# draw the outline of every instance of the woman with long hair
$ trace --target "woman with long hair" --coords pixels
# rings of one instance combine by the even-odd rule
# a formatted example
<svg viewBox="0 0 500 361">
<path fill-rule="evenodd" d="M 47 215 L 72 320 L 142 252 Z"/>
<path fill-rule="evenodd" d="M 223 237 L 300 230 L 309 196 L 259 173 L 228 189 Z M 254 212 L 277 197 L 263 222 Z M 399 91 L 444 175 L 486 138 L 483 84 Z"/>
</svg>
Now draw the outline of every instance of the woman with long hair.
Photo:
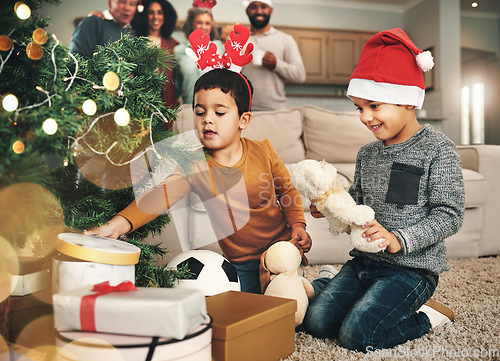
<svg viewBox="0 0 500 361">
<path fill-rule="evenodd" d="M 176 26 L 177 18 L 177 14 L 173 6 L 166 0 L 142 0 L 144 8 L 142 12 L 137 12 L 132 22 L 136 36 L 142 36 L 147 37 L 155 44 L 166 50 L 172 55 L 175 47 L 180 43 L 171 36 Z M 167 107 L 176 107 L 179 103 L 175 83 L 174 67 L 167 69 L 162 69 L 162 72 L 168 77 L 162 92 L 164 102 Z"/>
</svg>

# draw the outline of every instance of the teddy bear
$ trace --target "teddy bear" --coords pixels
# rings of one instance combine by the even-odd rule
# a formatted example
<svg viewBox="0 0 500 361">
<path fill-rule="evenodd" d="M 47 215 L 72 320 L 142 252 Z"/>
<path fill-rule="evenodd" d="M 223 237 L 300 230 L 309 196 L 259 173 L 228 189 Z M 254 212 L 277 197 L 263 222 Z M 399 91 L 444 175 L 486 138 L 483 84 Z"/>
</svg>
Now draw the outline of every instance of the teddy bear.
<svg viewBox="0 0 500 361">
<path fill-rule="evenodd" d="M 337 177 L 337 169 L 333 165 L 326 162 L 307 159 L 292 165 L 290 171 L 292 182 L 299 193 L 312 201 L 320 213 L 324 215 L 329 224 L 329 230 L 333 235 L 337 235 L 341 233 L 350 233 L 350 238 L 352 246 L 360 251 L 374 253 L 385 250 L 385 247 L 379 247 L 379 244 L 384 241 L 383 237 L 372 242 L 368 242 L 362 235 L 365 230 L 361 226 L 374 219 L 374 212 L 371 207 L 364 205 L 357 205 L 351 195 L 346 191 Z"/>
<path fill-rule="evenodd" d="M 314 290 L 310 282 L 298 274 L 302 271 L 301 262 L 306 265 L 307 261 L 293 241 L 279 241 L 270 246 L 263 254 L 261 258 L 261 283 L 264 296 L 265 295 L 293 299 L 297 300 L 297 310 L 295 313 L 295 327 L 299 326 L 302 322 L 310 302 L 314 297 Z M 268 281 L 264 281 L 262 276 L 266 271 L 269 276 Z"/>
</svg>

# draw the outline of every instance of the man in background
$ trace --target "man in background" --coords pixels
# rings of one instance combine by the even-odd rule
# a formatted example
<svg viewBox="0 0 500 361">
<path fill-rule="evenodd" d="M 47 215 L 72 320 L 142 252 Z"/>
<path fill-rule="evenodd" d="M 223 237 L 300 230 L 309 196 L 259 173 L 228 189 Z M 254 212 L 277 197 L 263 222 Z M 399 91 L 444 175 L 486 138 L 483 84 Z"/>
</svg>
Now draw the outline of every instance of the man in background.
<svg viewBox="0 0 500 361">
<path fill-rule="evenodd" d="M 286 102 L 285 83 L 303 83 L 306 78 L 305 68 L 297 45 L 292 36 L 276 29 L 270 25 L 270 18 L 273 11 L 272 0 L 264 0 L 260 1 L 247 1 L 243 4 L 249 3 L 245 9 L 251 25 L 251 33 L 250 40 L 255 46 L 253 53 L 253 62 L 243 67 L 242 71 L 251 81 L 254 87 L 254 94 L 252 102 L 252 110 L 272 110 L 286 108 Z"/>
<path fill-rule="evenodd" d="M 86 58 L 91 58 L 97 45 L 103 45 L 119 40 L 125 34 L 131 33 L 130 23 L 137 9 L 138 0 L 108 0 L 108 9 L 102 13 L 103 18 L 94 15 L 84 18 L 78 25 L 72 34 L 70 46 L 70 51 L 81 55 Z"/>
</svg>

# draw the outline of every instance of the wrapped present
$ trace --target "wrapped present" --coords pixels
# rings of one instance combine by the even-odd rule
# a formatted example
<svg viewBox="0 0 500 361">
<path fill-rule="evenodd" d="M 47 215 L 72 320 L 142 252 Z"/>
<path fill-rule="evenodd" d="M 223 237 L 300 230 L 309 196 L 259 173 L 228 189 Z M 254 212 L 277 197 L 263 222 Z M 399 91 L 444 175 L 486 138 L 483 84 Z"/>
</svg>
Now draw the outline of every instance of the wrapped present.
<svg viewBox="0 0 500 361">
<path fill-rule="evenodd" d="M 124 335 L 78 331 L 63 331 L 57 332 L 56 343 L 59 359 L 85 361 L 108 360 L 138 361 L 142 360 L 165 361 L 211 361 L 212 324 L 208 315 L 202 324 L 194 328 L 181 340 L 168 338 Z"/>
<path fill-rule="evenodd" d="M 192 289 L 158 288 L 137 288 L 130 282 L 124 282 L 116 286 L 110 286 L 108 281 L 94 286 L 85 286 L 77 289 L 64 291 L 53 295 L 54 321 L 56 330 L 79 330 L 106 333 L 112 333 L 141 336 L 155 336 L 179 339 L 183 339 L 192 328 L 201 324 L 207 315 L 205 297 L 201 291 Z"/>
</svg>

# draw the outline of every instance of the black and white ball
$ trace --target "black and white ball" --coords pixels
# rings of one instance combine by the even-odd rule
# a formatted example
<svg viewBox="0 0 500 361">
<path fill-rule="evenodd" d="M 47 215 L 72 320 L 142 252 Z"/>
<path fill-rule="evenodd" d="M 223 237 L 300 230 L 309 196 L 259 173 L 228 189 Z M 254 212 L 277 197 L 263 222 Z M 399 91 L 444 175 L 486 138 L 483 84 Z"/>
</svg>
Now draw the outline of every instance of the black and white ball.
<svg viewBox="0 0 500 361">
<path fill-rule="evenodd" d="M 196 289 L 202 290 L 206 296 L 211 296 L 220 293 L 232 290 L 236 291 L 240 291 L 240 285 L 238 279 L 236 268 L 222 256 L 215 252 L 207 250 L 190 250 L 176 256 L 169 261 L 166 267 L 168 269 L 176 269 L 181 267 L 186 264 L 189 270 L 192 275 L 187 275 L 191 278 L 180 279 L 175 287 L 183 288 Z"/>
</svg>

